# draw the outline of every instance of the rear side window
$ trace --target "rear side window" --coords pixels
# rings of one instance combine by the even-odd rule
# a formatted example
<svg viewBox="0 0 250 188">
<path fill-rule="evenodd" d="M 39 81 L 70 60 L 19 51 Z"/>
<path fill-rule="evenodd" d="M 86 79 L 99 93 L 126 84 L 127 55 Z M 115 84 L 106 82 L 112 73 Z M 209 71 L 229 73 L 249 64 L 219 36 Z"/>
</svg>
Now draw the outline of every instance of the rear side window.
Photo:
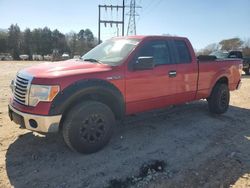
<svg viewBox="0 0 250 188">
<path fill-rule="evenodd" d="M 178 62 L 176 63 L 190 63 L 191 61 L 191 57 L 189 51 L 189 50 L 185 42 L 181 40 L 174 40 L 174 42 L 177 52 L 177 56 L 178 56 L 177 60 Z"/>
</svg>

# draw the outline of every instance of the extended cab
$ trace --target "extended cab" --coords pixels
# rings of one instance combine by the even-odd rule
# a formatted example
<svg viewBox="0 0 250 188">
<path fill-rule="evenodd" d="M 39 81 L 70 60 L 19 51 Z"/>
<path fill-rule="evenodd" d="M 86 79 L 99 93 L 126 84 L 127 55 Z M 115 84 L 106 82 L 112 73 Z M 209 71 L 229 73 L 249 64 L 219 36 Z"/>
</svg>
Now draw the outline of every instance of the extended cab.
<svg viewBox="0 0 250 188">
<path fill-rule="evenodd" d="M 209 58 L 196 58 L 194 51 L 188 39 L 180 37 L 156 36 L 133 36 L 127 37 L 113 38 L 102 43 L 87 53 L 79 60 L 75 59 L 53 63 L 45 63 L 24 69 L 18 72 L 11 85 L 13 93 L 9 105 L 9 118 L 24 128 L 38 132 L 62 132 L 65 141 L 70 148 L 81 153 L 91 153 L 99 150 L 107 144 L 111 137 L 115 121 L 121 119 L 127 115 L 165 107 L 169 105 L 178 104 L 201 99 L 207 99 L 210 112 L 218 114 L 226 112 L 229 106 L 229 92 L 239 88 L 241 77 L 242 61 L 237 59 L 216 60 Z"/>
</svg>

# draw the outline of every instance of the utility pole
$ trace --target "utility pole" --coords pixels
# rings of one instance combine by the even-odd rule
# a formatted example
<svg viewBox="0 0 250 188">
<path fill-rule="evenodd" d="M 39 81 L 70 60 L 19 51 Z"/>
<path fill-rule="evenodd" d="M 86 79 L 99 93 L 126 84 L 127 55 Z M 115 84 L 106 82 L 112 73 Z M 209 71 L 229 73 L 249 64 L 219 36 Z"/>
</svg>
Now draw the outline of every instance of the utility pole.
<svg viewBox="0 0 250 188">
<path fill-rule="evenodd" d="M 122 27 L 122 36 L 124 36 L 124 30 L 125 20 L 124 22 L 125 18 L 125 0 L 123 0 L 123 4 L 122 7 L 123 5 L 122 16 L 122 20 L 123 22 Z"/>
<path fill-rule="evenodd" d="M 109 23 L 111 28 L 112 27 L 114 23 L 115 24 L 117 28 L 119 27 L 117 26 L 122 25 L 122 36 L 124 36 L 124 26 L 125 4 L 124 0 L 122 6 L 118 5 L 99 5 L 99 10 L 98 27 L 98 42 L 100 45 L 101 39 L 101 24 L 103 23 L 106 28 Z M 119 19 L 115 20 L 103 20 L 101 16 L 102 14 L 101 15 L 103 8 L 106 11 L 110 10 L 112 14 L 113 9 L 114 10 L 116 10 L 118 15 L 118 11 L 121 10 L 122 10 L 122 18 L 120 21 Z M 119 31 L 120 30 L 118 28 L 117 30 L 117 35 Z"/>
<path fill-rule="evenodd" d="M 138 16 L 139 16 L 136 12 L 136 8 L 141 8 L 141 6 L 136 6 L 136 0 L 131 0 L 130 3 L 130 10 L 128 14 L 126 15 L 129 15 L 129 21 L 127 31 L 127 35 L 136 35 L 136 24 L 135 17 Z"/>
</svg>

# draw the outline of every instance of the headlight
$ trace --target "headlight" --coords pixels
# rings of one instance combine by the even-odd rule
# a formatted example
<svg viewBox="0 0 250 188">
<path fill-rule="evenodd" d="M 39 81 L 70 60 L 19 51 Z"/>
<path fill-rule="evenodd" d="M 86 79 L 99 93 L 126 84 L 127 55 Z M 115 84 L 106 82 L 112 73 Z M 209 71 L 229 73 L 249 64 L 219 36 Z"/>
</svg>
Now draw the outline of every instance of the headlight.
<svg viewBox="0 0 250 188">
<path fill-rule="evenodd" d="M 44 101 L 49 102 L 53 100 L 56 95 L 57 95 L 60 90 L 60 87 L 56 85 L 55 86 L 41 85 L 36 85 L 32 84 L 30 88 L 29 97 L 29 105 L 32 106 L 36 106 L 40 101 Z"/>
</svg>

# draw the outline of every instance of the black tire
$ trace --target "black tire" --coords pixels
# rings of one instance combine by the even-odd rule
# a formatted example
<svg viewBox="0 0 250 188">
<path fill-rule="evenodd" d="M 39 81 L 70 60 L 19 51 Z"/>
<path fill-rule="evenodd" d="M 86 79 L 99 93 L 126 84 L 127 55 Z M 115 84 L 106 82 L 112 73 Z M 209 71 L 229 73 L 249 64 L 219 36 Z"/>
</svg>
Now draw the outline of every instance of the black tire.
<svg viewBox="0 0 250 188">
<path fill-rule="evenodd" d="M 209 110 L 211 113 L 220 114 L 224 113 L 228 110 L 230 98 L 230 95 L 228 87 L 226 84 L 216 84 L 209 98 L 208 97 L 208 102 Z"/>
<path fill-rule="evenodd" d="M 66 115 L 66 119 L 63 123 L 62 134 L 63 132 L 63 137 L 66 143 L 71 149 L 80 153 L 93 153 L 103 148 L 109 141 L 112 135 L 114 125 L 115 121 L 114 115 L 110 108 L 106 105 L 102 103 L 94 101 L 87 101 L 77 105 L 71 109 L 69 113 Z"/>
</svg>

